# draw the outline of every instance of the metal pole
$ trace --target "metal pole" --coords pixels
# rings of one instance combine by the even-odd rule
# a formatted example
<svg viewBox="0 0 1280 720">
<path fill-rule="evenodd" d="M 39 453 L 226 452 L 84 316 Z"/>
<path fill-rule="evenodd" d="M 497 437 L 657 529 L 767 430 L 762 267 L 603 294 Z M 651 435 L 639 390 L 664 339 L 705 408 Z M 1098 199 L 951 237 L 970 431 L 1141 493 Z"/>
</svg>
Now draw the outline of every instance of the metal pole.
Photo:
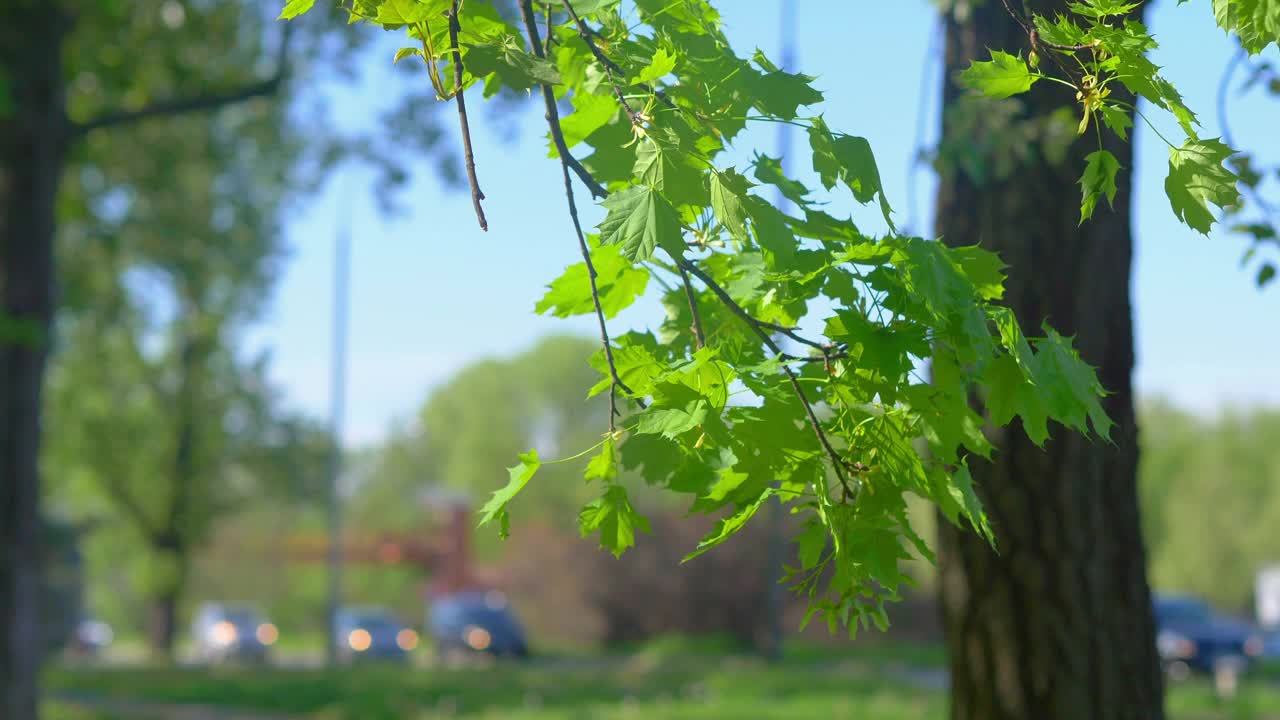
<svg viewBox="0 0 1280 720">
<path fill-rule="evenodd" d="M 336 619 L 342 600 L 343 551 L 341 476 L 342 472 L 343 448 L 342 434 L 345 409 L 350 259 L 350 217 L 344 215 L 335 240 L 332 346 L 330 428 L 330 452 L 327 469 L 328 501 L 327 505 L 328 547 L 327 565 L 328 569 L 327 635 L 326 662 L 329 667 L 336 667 L 338 646 Z"/>
<path fill-rule="evenodd" d="M 771 662 L 780 661 L 782 653 L 783 617 L 785 596 L 781 581 L 783 576 L 784 546 L 783 532 L 784 508 L 780 498 L 775 498 L 770 504 L 770 525 L 769 530 L 767 607 L 769 627 L 769 636 L 766 649 L 766 658 Z M 780 37 L 782 69 L 789 71 L 794 67 L 796 59 L 795 36 L 795 0 L 781 0 Z M 778 125 L 777 141 L 781 168 L 785 174 L 788 165 L 787 158 L 790 150 L 791 126 L 785 123 Z M 776 202 L 780 208 L 785 208 L 787 200 L 779 189 Z"/>
</svg>

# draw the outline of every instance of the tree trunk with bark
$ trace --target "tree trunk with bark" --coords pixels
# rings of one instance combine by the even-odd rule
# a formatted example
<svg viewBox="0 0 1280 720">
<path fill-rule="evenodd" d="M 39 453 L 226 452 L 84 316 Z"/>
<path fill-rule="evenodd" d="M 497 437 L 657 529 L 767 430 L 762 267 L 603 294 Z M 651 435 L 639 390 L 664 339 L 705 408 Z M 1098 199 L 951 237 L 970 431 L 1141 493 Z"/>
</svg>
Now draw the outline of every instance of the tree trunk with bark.
<svg viewBox="0 0 1280 720">
<path fill-rule="evenodd" d="M 0 36 L 0 75 L 5 82 L 8 107 L 0 115 L 0 397 L 0 716 L 9 720 L 32 720 L 38 716 L 37 677 L 43 648 L 40 617 L 41 567 L 40 489 L 38 471 L 42 379 L 49 349 L 54 301 L 54 242 L 55 202 L 66 149 L 66 133 L 61 56 L 62 39 L 69 27 L 67 17 L 43 3 L 21 2 L 5 11 Z"/>
<path fill-rule="evenodd" d="M 1079 114 L 1054 122 L 1049 116 L 1074 102 L 1069 90 L 1046 82 L 1011 102 L 1020 108 L 1011 119 L 990 107 L 974 110 L 955 77 L 973 59 L 988 59 L 988 47 L 1026 55 L 1029 39 L 998 1 L 967 5 L 967 17 L 951 11 L 946 18 L 942 178 L 938 199 L 937 232 L 951 245 L 983 244 L 1010 265 L 1005 300 L 1029 332 L 1045 320 L 1074 342 L 1110 394 L 1102 404 L 1115 423 L 1111 444 L 1055 427 L 1043 451 L 1032 443 L 1018 423 L 992 433 L 997 452 L 990 463 L 973 457 L 969 463 L 997 535 L 998 555 L 975 534 L 940 522 L 939 579 L 951 677 L 951 717 L 957 720 L 1110 720 L 1163 718 L 1162 688 L 1136 493 L 1137 444 L 1131 380 L 1134 359 L 1130 291 L 1132 240 L 1130 225 L 1132 146 L 1110 139 L 1105 144 L 1123 165 L 1113 210 L 1101 204 L 1092 220 L 1079 226 L 1079 175 L 1087 153 L 1098 148 L 1093 129 L 1069 146 L 1049 129 L 1058 121 L 1071 139 Z M 1066 13 L 1065 0 L 1026 3 L 1041 14 Z"/>
</svg>

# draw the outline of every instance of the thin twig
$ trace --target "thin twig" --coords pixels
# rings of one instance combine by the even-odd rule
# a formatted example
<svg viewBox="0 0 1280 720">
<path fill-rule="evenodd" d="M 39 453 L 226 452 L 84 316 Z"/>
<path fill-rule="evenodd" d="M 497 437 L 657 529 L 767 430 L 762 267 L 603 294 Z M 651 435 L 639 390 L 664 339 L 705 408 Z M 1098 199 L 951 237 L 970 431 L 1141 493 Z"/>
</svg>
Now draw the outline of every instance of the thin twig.
<svg viewBox="0 0 1280 720">
<path fill-rule="evenodd" d="M 641 123 L 640 117 L 630 106 L 615 75 L 625 76 L 623 69 L 606 56 L 595 43 L 592 37 L 593 32 L 586 24 L 573 8 L 569 0 L 562 0 L 563 5 L 579 29 L 579 35 L 597 60 L 603 67 L 611 87 L 620 104 L 631 120 L 633 126 Z"/>
<path fill-rule="evenodd" d="M 813 408 L 794 371 L 788 366 L 784 364 L 782 368 L 797 396 L 803 405 L 810 424 L 818 440 L 830 459 L 833 469 L 840 483 L 846 500 L 854 497 L 855 493 L 844 473 L 844 461 L 830 443 Z M 769 325 L 753 317 L 707 274 L 690 261 L 678 260 L 680 266 L 701 280 L 732 312 L 740 317 L 776 356 L 785 355 L 766 330 Z"/>
<path fill-rule="evenodd" d="M 564 160 L 592 194 L 595 198 L 606 198 L 609 193 L 570 153 L 560 125 L 559 113 L 554 94 L 548 85 L 541 86 L 545 109 L 545 117 L 551 132 L 552 140 L 560 157 Z M 524 20 L 526 32 L 531 39 L 531 52 L 540 59 L 546 59 L 546 53 L 539 40 L 539 36 L 532 8 L 525 9 L 526 0 L 520 0 L 521 14 Z"/>
<path fill-rule="evenodd" d="M 1002 0 L 1002 4 L 1007 12 L 1019 25 L 1026 33 L 1030 34 L 1034 29 L 1023 17 L 1020 13 L 1013 8 L 1008 0 Z"/>
<path fill-rule="evenodd" d="M 831 344 L 824 344 L 804 337 L 797 333 L 794 329 L 778 324 L 760 320 L 756 321 L 763 327 L 780 333 L 799 343 L 812 347 L 822 352 L 824 356 L 831 357 L 835 346 Z"/>
<path fill-rule="evenodd" d="M 705 338 L 698 304 L 696 295 L 686 269 L 681 265 L 677 265 L 682 279 L 692 318 L 691 326 L 696 342 L 696 347 L 701 350 L 705 345 Z"/>
<path fill-rule="evenodd" d="M 549 56 L 551 52 L 553 39 L 552 8 L 549 3 L 545 10 L 545 17 L 544 22 L 546 29 L 546 35 L 543 46 L 544 55 Z"/>
<path fill-rule="evenodd" d="M 453 0 L 451 10 L 448 17 L 455 86 L 454 91 L 463 143 L 465 165 L 475 212 L 482 231 L 487 231 L 488 225 L 481 202 L 485 197 L 478 184 L 468 117 L 465 103 L 463 83 L 464 69 L 458 39 L 460 30 L 459 11 L 459 0 Z"/>
<path fill-rule="evenodd" d="M 630 397 L 635 394 L 620 377 L 617 370 L 597 284 L 597 275 L 579 218 L 573 192 L 569 156 L 565 149 L 560 156 L 567 204 L 581 254 L 588 273 L 593 303 L 600 330 L 601 340 L 610 373 L 610 404 L 609 425 L 610 433 L 616 432 L 615 419 L 620 413 L 617 408 L 616 391 L 620 389 Z M 541 57 L 543 49 L 539 42 L 537 26 L 532 7 L 532 0 L 521 0 L 520 6 L 532 51 Z M 558 114 L 554 113 L 554 98 L 548 101 L 547 120 L 553 137 L 560 137 L 563 144 L 563 136 L 559 125 Z M 543 85 L 544 97 L 551 94 L 549 86 Z M 642 408 L 646 405 L 642 398 L 633 397 Z"/>
<path fill-rule="evenodd" d="M 1058 46 L 1041 40 L 1033 23 L 1013 8 L 1008 0 L 1001 0 L 1005 10 L 1027 35 L 1031 49 L 1035 50 L 1037 46 L 1042 46 L 1048 49 L 1072 49 L 1067 46 Z M 1053 53 L 1048 53 L 1049 57 L 1059 68 L 1068 79 L 1073 77 L 1067 66 Z"/>
<path fill-rule="evenodd" d="M 614 77 L 615 73 L 624 78 L 626 73 L 620 66 L 605 55 L 595 42 L 594 38 L 599 36 L 576 11 L 571 4 L 570 0 L 561 0 L 563 5 L 578 29 L 580 37 L 586 45 L 591 53 L 604 68 L 607 76 L 615 92 L 624 108 L 632 118 L 633 125 L 637 122 L 637 116 L 630 109 L 624 98 Z M 645 83 L 641 83 L 637 85 L 645 92 L 653 94 L 670 109 L 678 108 L 664 93 Z"/>
</svg>

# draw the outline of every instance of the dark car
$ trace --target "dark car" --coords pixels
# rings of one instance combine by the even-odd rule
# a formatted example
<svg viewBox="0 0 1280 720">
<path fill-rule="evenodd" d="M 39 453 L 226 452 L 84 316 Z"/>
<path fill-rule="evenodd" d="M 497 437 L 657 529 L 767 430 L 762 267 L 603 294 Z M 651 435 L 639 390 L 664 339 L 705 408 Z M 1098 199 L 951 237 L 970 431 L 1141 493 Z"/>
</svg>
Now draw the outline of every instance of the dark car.
<svg viewBox="0 0 1280 720">
<path fill-rule="evenodd" d="M 340 664 L 349 665 L 359 662 L 379 661 L 390 662 L 407 662 L 412 651 L 419 645 L 418 633 L 405 625 L 388 609 L 377 607 L 359 607 L 340 610 L 335 618 L 336 637 L 338 642 L 337 655 Z"/>
<path fill-rule="evenodd" d="M 1206 603 L 1196 598 L 1181 596 L 1167 596 L 1155 598 L 1154 607 L 1157 630 L 1157 646 L 1163 667 L 1174 677 L 1184 676 L 1190 672 L 1213 672 L 1227 666 L 1240 670 L 1247 668 L 1252 659 L 1260 655 L 1263 649 L 1262 637 L 1248 624 L 1217 615 Z"/>
<path fill-rule="evenodd" d="M 428 626 L 436 644 L 437 651 L 443 658 L 455 653 L 484 653 L 489 655 L 523 658 L 529 654 L 523 629 L 515 617 L 505 596 L 497 591 L 484 592 L 465 592 L 450 595 L 437 600 L 432 604 Z"/>
</svg>

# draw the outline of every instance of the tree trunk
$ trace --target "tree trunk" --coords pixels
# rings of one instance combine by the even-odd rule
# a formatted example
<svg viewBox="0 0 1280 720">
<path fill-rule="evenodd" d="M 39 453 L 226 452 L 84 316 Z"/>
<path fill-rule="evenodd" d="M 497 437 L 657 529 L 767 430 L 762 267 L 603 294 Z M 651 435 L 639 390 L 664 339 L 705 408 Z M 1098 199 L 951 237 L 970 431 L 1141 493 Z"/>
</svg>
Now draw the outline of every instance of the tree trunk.
<svg viewBox="0 0 1280 720">
<path fill-rule="evenodd" d="M 174 658 L 174 651 L 178 629 L 178 610 L 180 603 L 180 591 L 175 588 L 166 588 L 148 598 L 146 625 L 149 648 L 154 659 L 170 663 Z"/>
<path fill-rule="evenodd" d="M 1116 423 L 1111 444 L 1057 428 L 1043 451 L 1035 446 L 1017 423 L 992 435 L 998 451 L 990 463 L 971 458 L 971 467 L 997 535 L 998 555 L 973 533 L 939 523 L 939 579 L 951 677 L 951 717 L 957 720 L 1162 719 L 1162 691 L 1136 493 L 1137 445 L 1131 381 L 1133 347 L 1130 290 L 1132 239 L 1129 225 L 1132 154 L 1128 143 L 1106 142 L 1123 167 L 1113 210 L 1101 204 L 1092 220 L 1079 227 L 1079 175 L 1085 154 L 1097 147 L 1093 130 L 1054 159 L 1051 133 L 1021 134 L 1075 100 L 1069 90 L 1046 82 L 1011 102 L 1019 105 L 1011 127 L 990 107 L 973 113 L 954 77 L 974 59 L 987 59 L 987 47 L 1027 53 L 1029 41 L 1000 3 L 992 0 L 947 16 L 941 181 L 936 230 L 951 245 L 983 244 L 1010 265 L 1005 300 L 1029 332 L 1046 319 L 1061 333 L 1073 336 L 1084 359 L 1096 368 L 1108 395 L 1103 406 Z M 1039 13 L 1066 12 L 1064 0 L 1027 2 Z M 1080 116 L 1077 108 L 1065 127 L 1069 138 Z"/>
<path fill-rule="evenodd" d="M 6 12 L 0 34 L 0 77 L 6 82 L 8 106 L 0 116 L 0 388 L 0 692 L 0 718 L 26 720 L 37 718 L 37 679 L 42 650 L 40 612 L 40 490 L 38 466 L 42 382 L 47 359 L 54 302 L 53 261 L 55 202 L 64 157 L 66 136 L 60 51 L 67 20 L 44 3 L 21 3 Z"/>
</svg>

